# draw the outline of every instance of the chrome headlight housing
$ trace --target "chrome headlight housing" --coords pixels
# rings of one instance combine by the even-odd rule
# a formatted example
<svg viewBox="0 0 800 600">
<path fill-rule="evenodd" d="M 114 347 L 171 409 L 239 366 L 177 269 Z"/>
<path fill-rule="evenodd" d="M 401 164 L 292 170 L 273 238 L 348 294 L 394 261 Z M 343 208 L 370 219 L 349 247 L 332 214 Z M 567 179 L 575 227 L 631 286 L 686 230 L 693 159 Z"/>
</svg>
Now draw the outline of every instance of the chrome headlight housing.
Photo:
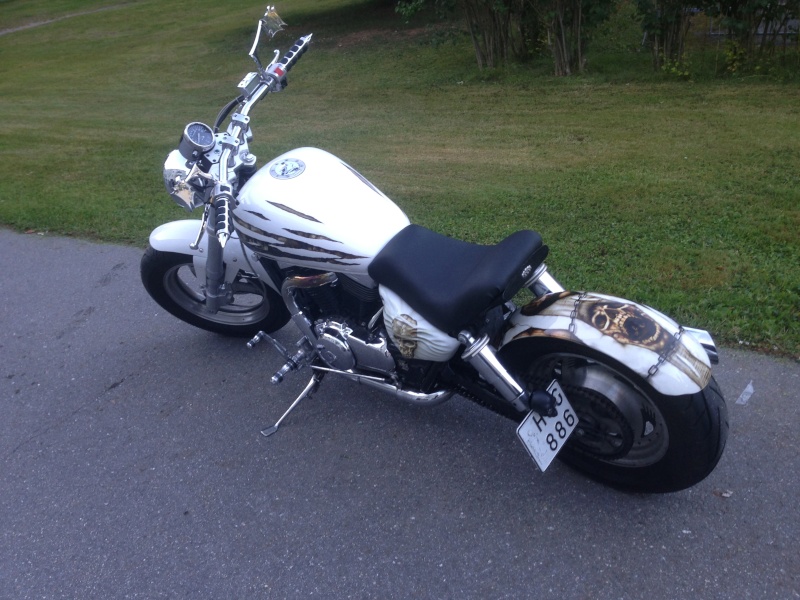
<svg viewBox="0 0 800 600">
<path fill-rule="evenodd" d="M 204 180 L 196 176 L 196 169 L 190 169 L 187 165 L 187 160 L 179 150 L 174 150 L 168 156 L 164 165 L 163 176 L 166 189 L 173 200 L 180 206 L 191 212 L 195 208 L 204 204 L 208 197 L 209 191 Z"/>
</svg>

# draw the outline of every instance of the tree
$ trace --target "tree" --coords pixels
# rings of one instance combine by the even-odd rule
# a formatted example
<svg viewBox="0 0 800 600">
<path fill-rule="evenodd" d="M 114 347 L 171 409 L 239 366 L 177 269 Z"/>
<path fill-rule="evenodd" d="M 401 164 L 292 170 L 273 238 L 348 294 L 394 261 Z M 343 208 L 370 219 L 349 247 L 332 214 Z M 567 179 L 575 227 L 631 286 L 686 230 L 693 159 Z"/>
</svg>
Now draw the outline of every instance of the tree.
<svg viewBox="0 0 800 600">
<path fill-rule="evenodd" d="M 395 10 L 407 18 L 420 11 L 427 6 L 432 6 L 439 16 L 458 9 L 463 13 L 468 27 L 479 68 L 494 68 L 506 63 L 509 59 L 526 55 L 528 51 L 526 24 L 529 0 L 398 0 Z"/>
<path fill-rule="evenodd" d="M 727 0 L 723 2 L 709 2 L 706 11 L 709 16 L 718 20 L 720 29 L 727 30 L 726 57 L 726 70 L 730 73 L 753 70 L 757 71 L 765 66 L 770 67 L 782 61 L 786 66 L 787 52 L 791 41 L 794 41 L 798 61 L 795 67 L 800 63 L 800 47 L 798 43 L 797 19 L 800 15 L 800 0 Z M 776 57 L 777 48 L 782 48 L 781 57 Z"/>
<path fill-rule="evenodd" d="M 732 43 L 732 51 L 739 54 L 746 60 L 756 60 L 773 57 L 779 43 L 785 49 L 788 44 L 788 36 L 793 33 L 796 44 L 797 28 L 796 21 L 800 16 L 800 0 L 727 0 L 723 2 L 709 2 L 706 11 L 709 16 L 720 18 L 721 27 L 727 29 Z M 789 30 L 794 22 L 794 32 Z"/>
<path fill-rule="evenodd" d="M 507 62 L 514 55 L 518 56 L 524 49 L 525 40 L 519 38 L 518 34 L 525 0 L 462 0 L 461 4 L 465 14 L 478 65 L 481 69 L 485 67 L 493 68 Z"/>
<path fill-rule="evenodd" d="M 616 0 L 398 0 L 397 11 L 407 17 L 432 4 L 440 13 L 449 9 L 459 8 L 464 14 L 470 34 L 479 68 L 500 66 L 512 58 L 521 58 L 529 55 L 535 45 L 545 32 L 554 61 L 556 75 L 566 75 L 582 71 L 586 63 L 586 48 L 591 30 L 610 16 Z"/>
<path fill-rule="evenodd" d="M 674 0 L 637 0 L 637 8 L 642 17 L 642 26 L 652 51 L 654 69 L 659 70 L 667 63 L 682 63 L 684 59 L 685 45 L 686 39 L 691 23 L 691 16 L 697 11 L 698 1 Z"/>
<path fill-rule="evenodd" d="M 586 63 L 586 52 L 589 38 L 593 29 L 611 16 L 616 0 L 530 0 L 535 7 L 541 22 L 545 24 L 549 46 L 553 55 L 555 75 L 562 76 L 584 71 Z"/>
</svg>

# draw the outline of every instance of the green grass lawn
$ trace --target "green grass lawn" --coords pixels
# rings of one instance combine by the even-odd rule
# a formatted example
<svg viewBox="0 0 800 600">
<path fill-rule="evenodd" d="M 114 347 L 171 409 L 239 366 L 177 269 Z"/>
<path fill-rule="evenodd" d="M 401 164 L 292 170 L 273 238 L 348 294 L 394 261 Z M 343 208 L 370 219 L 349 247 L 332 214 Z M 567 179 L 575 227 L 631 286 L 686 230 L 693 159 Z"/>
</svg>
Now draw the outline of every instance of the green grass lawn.
<svg viewBox="0 0 800 600">
<path fill-rule="evenodd" d="M 520 228 L 539 229 L 551 249 L 549 268 L 566 287 L 608 292 L 654 306 L 687 324 L 710 329 L 719 342 L 800 357 L 800 88 L 755 80 L 673 81 L 649 75 L 620 78 L 604 57 L 596 71 L 580 78 L 554 79 L 544 63 L 478 73 L 466 37 L 434 47 L 440 31 L 398 21 L 387 2 L 295 0 L 277 8 L 290 27 L 274 41 L 285 50 L 297 36 L 314 31 L 316 43 L 291 74 L 289 89 L 265 101 L 254 114 L 255 150 L 262 162 L 299 145 L 320 146 L 344 158 L 393 198 L 414 221 L 453 236 L 488 244 Z M 143 246 L 152 227 L 186 215 L 164 194 L 161 165 L 188 120 L 211 121 L 251 66 L 246 54 L 262 4 L 143 0 L 118 3 L 95 1 L 0 0 L 0 30 L 75 13 L 85 14 L 0 36 L 0 223 L 13 227 Z"/>
</svg>

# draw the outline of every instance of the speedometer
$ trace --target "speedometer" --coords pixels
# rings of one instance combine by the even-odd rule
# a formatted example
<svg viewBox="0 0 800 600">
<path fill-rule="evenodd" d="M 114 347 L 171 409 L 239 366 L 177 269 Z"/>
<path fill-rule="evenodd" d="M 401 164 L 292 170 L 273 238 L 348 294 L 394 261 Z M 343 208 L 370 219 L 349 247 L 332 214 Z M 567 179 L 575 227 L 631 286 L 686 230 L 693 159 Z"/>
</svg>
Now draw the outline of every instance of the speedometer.
<svg viewBox="0 0 800 600">
<path fill-rule="evenodd" d="M 215 140 L 213 130 L 206 124 L 199 122 L 192 122 L 186 126 L 182 135 L 179 147 L 180 153 L 188 159 L 196 158 L 200 155 L 209 151 L 215 146 Z"/>
</svg>

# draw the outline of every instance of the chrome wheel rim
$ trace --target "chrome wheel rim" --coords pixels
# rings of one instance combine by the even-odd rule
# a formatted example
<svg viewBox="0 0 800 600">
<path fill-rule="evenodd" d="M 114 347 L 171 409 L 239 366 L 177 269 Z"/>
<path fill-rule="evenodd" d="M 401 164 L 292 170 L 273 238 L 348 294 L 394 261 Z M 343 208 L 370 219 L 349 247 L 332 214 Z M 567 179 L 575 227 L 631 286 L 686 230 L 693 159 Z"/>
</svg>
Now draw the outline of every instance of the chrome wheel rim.
<svg viewBox="0 0 800 600">
<path fill-rule="evenodd" d="M 226 325 L 242 326 L 258 322 L 267 317 L 270 309 L 265 284 L 254 276 L 240 273 L 231 285 L 232 295 L 231 302 L 222 306 L 216 314 L 209 313 L 206 308 L 202 282 L 198 281 L 194 267 L 190 262 L 172 266 L 164 275 L 164 289 L 171 299 L 182 309 L 205 320 Z"/>
</svg>

